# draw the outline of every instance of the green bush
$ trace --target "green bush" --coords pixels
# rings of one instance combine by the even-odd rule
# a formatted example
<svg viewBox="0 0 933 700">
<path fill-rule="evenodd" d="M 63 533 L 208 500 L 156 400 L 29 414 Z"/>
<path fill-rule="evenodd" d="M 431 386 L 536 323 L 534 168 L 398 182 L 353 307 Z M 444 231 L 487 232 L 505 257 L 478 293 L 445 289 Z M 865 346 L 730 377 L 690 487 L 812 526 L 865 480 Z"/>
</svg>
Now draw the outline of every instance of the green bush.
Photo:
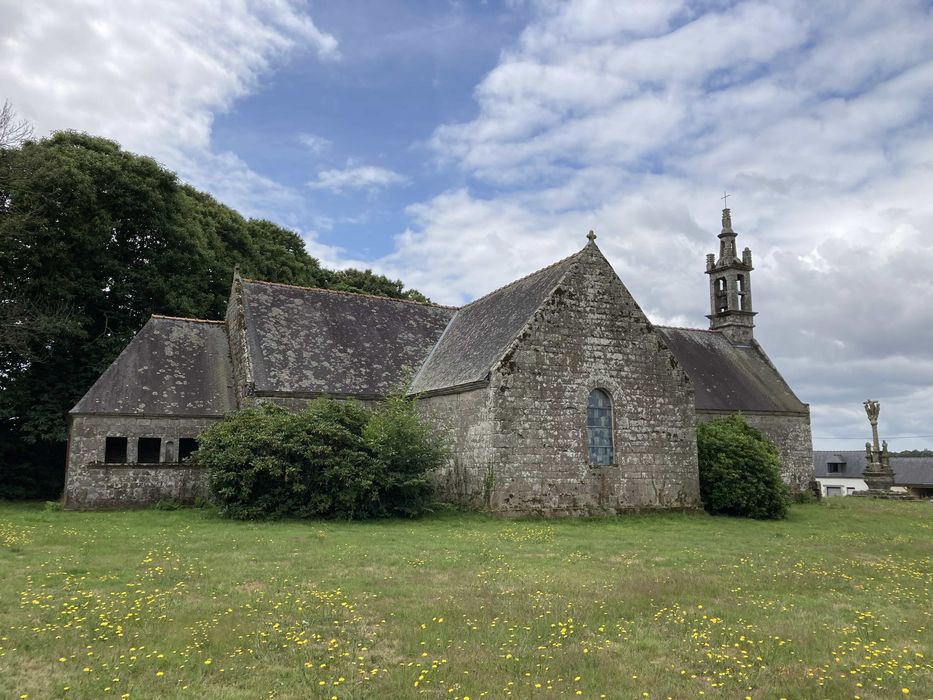
<svg viewBox="0 0 933 700">
<path fill-rule="evenodd" d="M 445 461 L 448 453 L 442 439 L 416 414 L 413 401 L 401 396 L 392 396 L 380 404 L 372 414 L 363 432 L 364 439 L 371 452 L 381 463 L 379 486 L 379 501 L 387 514 L 413 517 L 430 509 L 433 501 L 433 487 L 430 474 Z"/>
<path fill-rule="evenodd" d="M 434 435 L 416 416 L 412 402 L 401 398 L 388 400 L 373 412 L 356 403 L 317 399 L 300 412 L 291 412 L 269 405 L 233 412 L 204 432 L 199 439 L 196 461 L 209 469 L 209 486 L 222 516 L 240 519 L 291 517 L 365 518 L 398 515 L 413 516 L 424 512 L 431 504 L 430 472 L 440 465 L 445 454 Z"/>
<path fill-rule="evenodd" d="M 781 478 L 777 451 L 774 445 L 763 437 L 759 431 L 746 423 L 741 415 L 736 415 L 700 424 L 697 431 L 700 486 L 701 496 L 705 509 L 712 514 L 721 514 L 759 519 L 781 519 L 786 517 L 789 500 L 788 491 Z"/>
</svg>

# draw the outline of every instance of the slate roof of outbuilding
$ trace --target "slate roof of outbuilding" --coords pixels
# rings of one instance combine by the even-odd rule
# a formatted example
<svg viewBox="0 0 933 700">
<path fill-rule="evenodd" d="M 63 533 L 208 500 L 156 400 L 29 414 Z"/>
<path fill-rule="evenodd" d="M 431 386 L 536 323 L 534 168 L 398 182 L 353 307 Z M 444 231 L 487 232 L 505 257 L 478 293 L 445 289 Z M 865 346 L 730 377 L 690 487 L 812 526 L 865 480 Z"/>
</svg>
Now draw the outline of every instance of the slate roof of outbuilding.
<svg viewBox="0 0 933 700">
<path fill-rule="evenodd" d="M 456 310 L 452 308 L 389 298 L 247 280 L 243 280 L 241 289 L 247 339 L 257 395 L 320 395 L 374 397 L 383 395 L 410 379 L 438 340 Z"/>
<path fill-rule="evenodd" d="M 891 467 L 895 474 L 895 484 L 905 486 L 933 486 L 933 457 L 891 457 L 890 461 Z"/>
<path fill-rule="evenodd" d="M 493 367 L 500 359 L 528 321 L 560 282 L 580 254 L 579 252 L 498 289 L 459 309 L 411 384 L 410 393 L 424 393 L 444 390 L 485 380 Z"/>
<path fill-rule="evenodd" d="M 814 473 L 817 478 L 861 478 L 867 462 L 864 450 L 860 451 L 819 451 L 813 450 Z M 831 462 L 837 462 L 841 459 L 845 463 L 844 472 L 829 474 L 827 464 Z"/>
<path fill-rule="evenodd" d="M 220 416 L 235 408 L 228 343 L 223 322 L 152 316 L 121 353 L 70 412 L 74 414 L 109 414 L 159 416 Z"/>
<path fill-rule="evenodd" d="M 817 478 L 861 478 L 867 463 L 866 453 L 863 449 L 856 451 L 813 451 L 814 472 Z M 933 486 L 933 457 L 900 457 L 892 456 L 889 461 L 895 476 L 895 485 L 902 486 Z M 846 464 L 844 473 L 830 473 L 826 464 L 837 461 L 836 457 L 841 457 Z"/>
<path fill-rule="evenodd" d="M 794 394 L 757 344 L 746 346 L 734 345 L 720 333 L 712 331 L 658 326 L 656 329 L 681 366 L 694 383 L 697 410 L 806 413 L 808 409 Z"/>
</svg>

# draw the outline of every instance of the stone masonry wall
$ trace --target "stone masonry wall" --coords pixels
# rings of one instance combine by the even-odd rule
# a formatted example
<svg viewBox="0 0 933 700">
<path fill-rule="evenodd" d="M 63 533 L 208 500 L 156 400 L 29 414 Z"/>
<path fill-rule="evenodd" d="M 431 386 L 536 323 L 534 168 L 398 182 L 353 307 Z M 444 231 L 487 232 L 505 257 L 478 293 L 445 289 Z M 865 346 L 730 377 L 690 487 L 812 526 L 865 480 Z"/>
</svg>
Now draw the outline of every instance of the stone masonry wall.
<svg viewBox="0 0 933 700">
<path fill-rule="evenodd" d="M 781 465 L 782 478 L 792 491 L 806 491 L 815 477 L 812 453 L 812 441 L 809 415 L 791 415 L 741 412 L 747 423 L 759 429 L 766 438 L 774 443 L 778 451 Z M 706 421 L 723 417 L 729 414 L 718 412 L 698 412 L 698 421 Z"/>
<path fill-rule="evenodd" d="M 196 497 L 207 497 L 206 470 L 180 465 L 176 462 L 179 438 L 196 437 L 216 419 L 208 418 L 152 418 L 128 416 L 75 415 L 72 420 L 63 504 L 70 509 L 118 507 L 149 505 L 162 500 L 193 501 Z M 158 437 L 162 439 L 160 464 L 136 464 L 138 437 Z M 127 464 L 103 464 L 106 436 L 127 437 Z"/>
<path fill-rule="evenodd" d="M 300 411 L 306 408 L 309 403 L 315 398 L 301 397 L 275 396 L 267 396 L 257 395 L 248 399 L 247 405 L 257 405 L 263 403 L 267 403 L 282 407 L 290 411 Z M 347 399 L 342 397 L 337 400 L 353 400 L 365 407 L 372 408 L 378 405 L 378 401 L 370 399 Z"/>
<path fill-rule="evenodd" d="M 491 496 L 491 483 L 489 479 L 491 427 L 490 392 L 488 386 L 461 393 L 420 398 L 417 405 L 421 414 L 432 422 L 436 429 L 443 433 L 451 453 L 448 463 L 435 473 L 435 490 L 440 500 L 480 508 L 488 507 Z"/>
<path fill-rule="evenodd" d="M 645 508 L 695 508 L 699 503 L 694 397 L 692 385 L 596 246 L 589 246 L 571 271 L 514 344 L 491 377 L 492 425 L 489 452 L 492 509 L 501 513 L 561 515 L 621 511 Z M 613 401 L 615 458 L 613 465 L 599 467 L 588 465 L 586 409 L 588 395 L 593 388 L 605 389 Z"/>
<path fill-rule="evenodd" d="M 230 350 L 231 366 L 233 374 L 236 403 L 238 407 L 246 406 L 254 391 L 254 384 L 246 338 L 245 319 L 242 300 L 242 284 L 239 277 L 235 277 L 228 302 L 225 315 L 225 322 Z"/>
</svg>

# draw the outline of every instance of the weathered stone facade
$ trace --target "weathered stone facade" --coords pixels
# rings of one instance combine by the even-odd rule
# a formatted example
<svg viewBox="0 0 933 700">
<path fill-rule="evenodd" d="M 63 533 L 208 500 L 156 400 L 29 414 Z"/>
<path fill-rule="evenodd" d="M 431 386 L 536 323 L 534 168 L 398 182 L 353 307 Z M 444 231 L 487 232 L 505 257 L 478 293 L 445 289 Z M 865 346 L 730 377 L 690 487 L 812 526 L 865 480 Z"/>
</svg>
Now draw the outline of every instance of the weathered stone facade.
<svg viewBox="0 0 933 700">
<path fill-rule="evenodd" d="M 140 506 L 167 500 L 190 503 L 199 497 L 207 498 L 206 470 L 178 464 L 178 447 L 182 438 L 195 438 L 217 418 L 193 418 L 79 415 L 72 418 L 70 434 L 63 506 L 73 509 Z M 159 464 L 139 464 L 137 458 L 138 438 L 161 438 Z M 127 438 L 126 463 L 105 463 L 105 445 L 107 436 Z"/>
<path fill-rule="evenodd" d="M 448 464 L 435 475 L 435 483 L 439 497 L 448 502 L 458 503 L 479 509 L 489 508 L 492 501 L 494 468 L 492 444 L 494 431 L 491 404 L 491 391 L 487 385 L 480 388 L 454 393 L 435 395 L 421 399 L 418 405 L 422 414 L 431 419 L 436 427 L 445 435 L 451 454 Z"/>
<path fill-rule="evenodd" d="M 427 396 L 421 400 L 426 410 L 448 433 L 454 452 L 451 464 L 438 478 L 441 493 L 448 499 L 505 514 L 581 514 L 647 508 L 695 508 L 699 502 L 693 394 L 689 381 L 620 280 L 595 246 L 589 246 L 577 258 L 495 365 L 484 387 L 453 394 Z M 587 399 L 593 388 L 605 391 L 613 401 L 613 463 L 599 466 L 589 464 L 586 422 Z"/>
</svg>

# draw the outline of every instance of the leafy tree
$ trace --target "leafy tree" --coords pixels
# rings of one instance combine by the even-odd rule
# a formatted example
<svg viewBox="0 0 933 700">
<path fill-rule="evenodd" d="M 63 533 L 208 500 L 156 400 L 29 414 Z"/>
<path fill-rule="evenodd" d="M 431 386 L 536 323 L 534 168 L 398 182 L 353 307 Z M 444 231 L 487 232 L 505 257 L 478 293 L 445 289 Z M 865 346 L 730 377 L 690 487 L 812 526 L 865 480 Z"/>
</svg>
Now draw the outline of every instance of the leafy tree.
<svg viewBox="0 0 933 700">
<path fill-rule="evenodd" d="M 777 450 L 758 430 L 747 424 L 739 413 L 728 417 L 699 424 L 697 431 L 700 486 L 701 496 L 705 509 L 711 513 L 759 519 L 781 519 L 786 517 L 789 500 L 787 489 L 781 477 Z"/>
<path fill-rule="evenodd" d="M 201 434 L 195 460 L 209 470 L 210 489 L 223 515 L 237 519 L 306 517 L 372 518 L 398 515 L 412 517 L 427 511 L 433 501 L 430 473 L 440 465 L 446 453 L 440 441 L 416 415 L 412 402 L 394 397 L 372 412 L 358 403 L 321 399 L 311 402 L 305 410 L 294 413 L 268 404 L 233 412 Z"/>
<path fill-rule="evenodd" d="M 327 283 L 328 288 L 345 291 L 412 300 L 426 303 L 429 299 L 416 290 L 405 290 L 402 280 L 392 280 L 385 276 L 374 273 L 369 269 L 362 271 L 352 268 L 348 268 L 332 274 Z"/>
<path fill-rule="evenodd" d="M 350 275 L 323 269 L 305 249 L 299 236 L 268 221 L 250 220 L 181 182 L 152 159 L 128 153 L 111 141 L 81 133 L 61 132 L 37 141 L 26 140 L 12 116 L 14 138 L 0 147 L 0 456 L 0 497 L 22 496 L 51 498 L 61 491 L 64 472 L 66 414 L 153 313 L 206 318 L 222 318 L 235 264 L 247 277 L 307 286 L 341 285 L 352 278 L 348 290 L 404 297 L 409 294 L 380 276 L 365 272 Z"/>
<path fill-rule="evenodd" d="M 905 457 L 933 457 L 933 450 L 927 449 L 916 449 L 912 450 L 901 451 L 896 453 L 892 453 L 891 457 L 892 456 Z"/>
</svg>

